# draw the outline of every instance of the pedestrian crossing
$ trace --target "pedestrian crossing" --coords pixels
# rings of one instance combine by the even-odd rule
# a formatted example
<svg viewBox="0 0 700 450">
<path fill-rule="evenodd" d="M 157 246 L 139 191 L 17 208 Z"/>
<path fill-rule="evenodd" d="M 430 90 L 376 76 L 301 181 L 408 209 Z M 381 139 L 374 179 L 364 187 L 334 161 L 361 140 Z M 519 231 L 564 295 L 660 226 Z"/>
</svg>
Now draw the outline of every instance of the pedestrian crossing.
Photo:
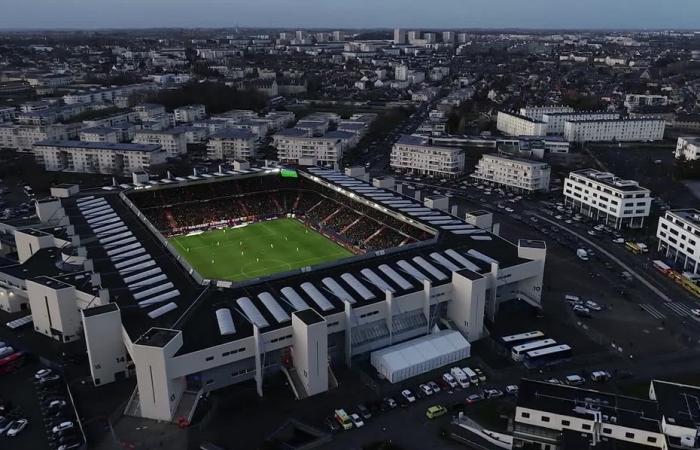
<svg viewBox="0 0 700 450">
<path fill-rule="evenodd" d="M 648 313 L 654 318 L 659 319 L 665 319 L 666 315 L 661 312 L 653 306 L 649 304 L 640 304 L 640 307 Z"/>
<path fill-rule="evenodd" d="M 669 302 L 664 305 L 672 310 L 676 314 L 681 317 L 689 317 L 693 316 L 691 308 L 683 303 L 677 302 Z"/>
<path fill-rule="evenodd" d="M 680 317 L 694 317 L 691 307 L 681 302 L 668 302 L 663 304 L 668 310 L 662 312 L 663 308 L 660 309 L 650 304 L 640 304 L 640 307 L 654 318 L 659 319 L 666 319 L 668 312 Z"/>
</svg>

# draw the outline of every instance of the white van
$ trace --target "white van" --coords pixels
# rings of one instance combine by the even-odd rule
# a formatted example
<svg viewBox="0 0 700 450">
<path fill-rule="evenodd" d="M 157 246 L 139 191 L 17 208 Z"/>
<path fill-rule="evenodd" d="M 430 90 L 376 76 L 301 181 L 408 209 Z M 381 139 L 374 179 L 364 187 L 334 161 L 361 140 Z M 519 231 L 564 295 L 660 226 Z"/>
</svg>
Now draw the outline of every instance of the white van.
<svg viewBox="0 0 700 450">
<path fill-rule="evenodd" d="M 463 388 L 468 388 L 470 384 L 469 379 L 462 369 L 458 367 L 454 367 L 450 369 L 450 373 L 456 380 L 459 385 Z"/>
<path fill-rule="evenodd" d="M 478 385 L 480 380 L 476 372 L 472 370 L 472 369 L 468 367 L 465 367 L 461 369 L 465 374 L 470 382 L 471 383 L 475 385 Z"/>
</svg>

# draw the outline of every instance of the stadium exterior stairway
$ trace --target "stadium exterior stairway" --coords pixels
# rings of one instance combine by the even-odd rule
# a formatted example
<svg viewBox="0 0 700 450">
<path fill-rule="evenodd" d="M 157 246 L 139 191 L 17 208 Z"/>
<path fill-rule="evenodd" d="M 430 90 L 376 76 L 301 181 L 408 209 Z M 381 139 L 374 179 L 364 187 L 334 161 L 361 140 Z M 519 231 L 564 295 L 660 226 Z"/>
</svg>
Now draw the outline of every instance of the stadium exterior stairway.
<svg viewBox="0 0 700 450">
<path fill-rule="evenodd" d="M 309 397 L 303 385 L 295 368 L 293 367 L 287 368 L 282 365 L 282 370 L 286 377 L 292 389 L 296 399 L 299 400 Z"/>
<path fill-rule="evenodd" d="M 191 420 L 197 405 L 199 399 L 203 391 L 202 389 L 198 392 L 190 390 L 186 390 L 182 395 L 179 402 L 172 420 L 175 424 L 182 418 L 186 419 L 189 423 Z"/>
</svg>

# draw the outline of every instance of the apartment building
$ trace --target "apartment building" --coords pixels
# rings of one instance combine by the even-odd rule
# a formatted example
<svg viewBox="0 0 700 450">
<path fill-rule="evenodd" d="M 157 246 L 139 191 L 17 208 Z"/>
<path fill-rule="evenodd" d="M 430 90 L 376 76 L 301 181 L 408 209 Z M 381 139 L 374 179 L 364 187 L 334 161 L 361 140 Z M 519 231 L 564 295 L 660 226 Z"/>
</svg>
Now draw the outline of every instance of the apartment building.
<svg viewBox="0 0 700 450">
<path fill-rule="evenodd" d="M 243 129 L 226 129 L 211 136 L 207 144 L 207 155 L 209 159 L 216 160 L 247 160 L 256 157 L 256 134 L 249 130 Z"/>
<path fill-rule="evenodd" d="M 12 107 L 0 107 L 0 123 L 7 122 L 12 122 L 17 116 L 17 112 L 16 108 Z"/>
<path fill-rule="evenodd" d="M 639 186 L 636 181 L 620 179 L 611 173 L 603 172 L 593 169 L 585 169 L 571 172 L 565 180 L 564 189 L 565 203 L 571 206 L 582 214 L 618 229 L 623 227 L 640 228 L 643 224 L 645 218 L 649 215 L 652 201 L 651 192 L 647 189 Z"/>
<path fill-rule="evenodd" d="M 700 210 L 696 209 L 684 209 L 668 211 L 659 219 L 656 236 L 659 241 L 658 248 L 658 252 L 663 252 L 668 259 L 673 259 L 673 261 L 682 265 L 683 270 L 696 275 L 698 272 L 700 261 Z"/>
<path fill-rule="evenodd" d="M 574 113 L 574 108 L 567 106 L 527 106 L 522 108 L 521 108 L 519 112 L 521 116 L 524 116 L 537 121 L 542 121 L 544 114 L 555 114 Z"/>
<path fill-rule="evenodd" d="M 700 137 L 678 137 L 677 144 L 675 152 L 675 157 L 679 158 L 683 157 L 686 161 L 692 161 L 697 160 L 699 155 L 700 149 Z"/>
<path fill-rule="evenodd" d="M 90 128 L 85 128 L 79 131 L 79 140 L 85 142 L 106 142 L 115 143 L 119 142 L 119 137 L 122 133 L 118 130 L 113 128 L 101 127 L 94 127 Z"/>
<path fill-rule="evenodd" d="M 570 120 L 565 123 L 564 130 L 564 135 L 565 139 L 571 142 L 611 141 L 626 142 L 662 140 L 664 135 L 665 123 L 663 119 L 639 117 L 641 118 L 611 119 L 589 120 Z"/>
<path fill-rule="evenodd" d="M 653 106 L 665 106 L 669 104 L 669 100 L 667 96 L 660 95 L 642 94 L 629 94 L 625 96 L 624 106 L 631 111 L 636 109 L 640 107 Z"/>
<path fill-rule="evenodd" d="M 205 106 L 200 104 L 195 105 L 190 105 L 179 107 L 174 109 L 173 113 L 174 115 L 174 119 L 176 123 L 188 123 L 196 121 L 206 119 L 206 110 Z"/>
<path fill-rule="evenodd" d="M 159 145 L 166 153 L 168 158 L 175 158 L 187 154 L 187 138 L 184 129 L 176 128 L 164 130 L 141 130 L 134 133 L 133 143 L 144 144 L 152 144 Z"/>
<path fill-rule="evenodd" d="M 497 129 L 505 134 L 513 136 L 541 136 L 546 135 L 546 124 L 539 120 L 518 114 L 499 111 L 497 117 Z"/>
<path fill-rule="evenodd" d="M 457 148 L 433 146 L 427 137 L 422 136 L 402 135 L 393 146 L 390 158 L 390 165 L 395 170 L 417 174 L 450 178 L 459 176 L 464 172 L 465 162 L 465 156 L 462 150 Z"/>
<path fill-rule="evenodd" d="M 79 91 L 64 95 L 63 100 L 66 105 L 81 103 L 115 103 L 119 98 L 126 97 L 134 93 L 142 91 L 149 91 L 159 89 L 154 83 L 140 83 L 142 84 L 127 85 L 114 88 L 105 88 L 93 89 L 85 91 Z"/>
<path fill-rule="evenodd" d="M 339 163 L 343 155 L 344 144 L 340 138 L 333 136 L 312 136 L 308 129 L 292 128 L 280 130 L 273 137 L 273 145 L 278 151 L 278 158 L 280 161 L 304 165 L 312 165 L 316 163 L 329 164 L 334 164 Z"/>
<path fill-rule="evenodd" d="M 620 115 L 616 113 L 601 112 L 570 112 L 548 113 L 543 114 L 541 119 L 546 125 L 546 133 L 549 135 L 563 135 L 565 130 L 565 124 L 567 121 L 578 120 L 612 120 L 619 119 Z"/>
<path fill-rule="evenodd" d="M 37 163 L 42 166 L 48 171 L 59 171 L 83 173 L 116 174 L 127 175 L 134 172 L 146 170 L 151 166 L 164 163 L 167 156 L 166 152 L 158 145 L 146 144 L 72 141 L 68 140 L 49 140 L 34 144 L 33 150 Z"/>
<path fill-rule="evenodd" d="M 546 163 L 509 157 L 485 154 L 478 163 L 470 177 L 478 180 L 497 184 L 504 187 L 526 193 L 545 192 L 549 190 L 551 167 Z"/>
<path fill-rule="evenodd" d="M 24 152 L 31 151 L 35 143 L 46 140 L 64 140 L 72 138 L 77 134 L 78 124 L 70 125 L 54 124 L 43 126 L 30 125 L 0 124 L 0 148 L 6 148 Z"/>
</svg>

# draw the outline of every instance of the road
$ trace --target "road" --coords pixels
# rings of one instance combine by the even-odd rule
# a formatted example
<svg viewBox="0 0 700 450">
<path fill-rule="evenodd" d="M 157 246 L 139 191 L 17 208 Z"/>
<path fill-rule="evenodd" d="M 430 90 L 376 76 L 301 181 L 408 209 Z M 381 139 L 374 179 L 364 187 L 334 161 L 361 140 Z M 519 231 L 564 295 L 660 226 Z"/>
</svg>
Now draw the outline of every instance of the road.
<svg viewBox="0 0 700 450">
<path fill-rule="evenodd" d="M 609 258 L 628 272 L 653 292 L 665 302 L 671 302 L 672 300 L 665 294 L 636 271 L 627 265 L 615 256 L 589 239 L 567 227 L 559 222 L 554 221 L 535 213 L 531 213 L 532 216 L 556 226 L 565 231 L 575 236 Z"/>
</svg>

